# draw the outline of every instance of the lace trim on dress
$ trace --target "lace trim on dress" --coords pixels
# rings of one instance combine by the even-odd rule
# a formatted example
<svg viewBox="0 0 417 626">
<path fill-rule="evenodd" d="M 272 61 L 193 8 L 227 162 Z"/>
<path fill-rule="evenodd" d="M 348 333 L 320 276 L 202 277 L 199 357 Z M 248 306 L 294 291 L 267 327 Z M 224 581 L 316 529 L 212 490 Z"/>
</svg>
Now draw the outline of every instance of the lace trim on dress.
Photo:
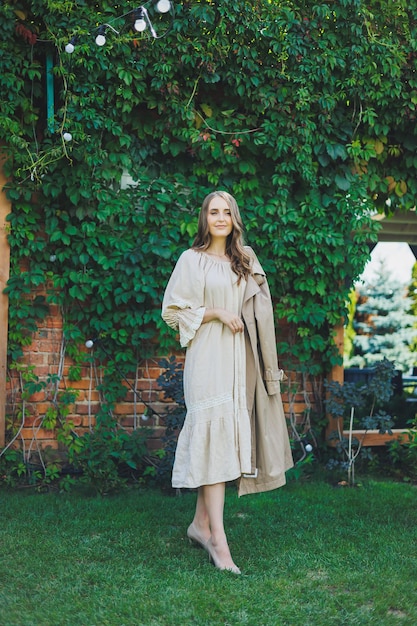
<svg viewBox="0 0 417 626">
<path fill-rule="evenodd" d="M 211 397 L 200 401 L 190 406 L 188 410 L 189 414 L 193 413 L 210 408 L 233 401 L 233 396 L 229 393 L 225 393 L 218 396 Z"/>
</svg>

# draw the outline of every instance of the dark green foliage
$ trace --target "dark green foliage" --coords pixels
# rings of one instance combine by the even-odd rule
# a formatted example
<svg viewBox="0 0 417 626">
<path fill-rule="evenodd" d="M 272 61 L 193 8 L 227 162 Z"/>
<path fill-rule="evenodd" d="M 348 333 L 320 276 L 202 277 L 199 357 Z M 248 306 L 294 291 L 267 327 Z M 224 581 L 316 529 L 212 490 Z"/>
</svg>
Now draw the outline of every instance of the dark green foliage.
<svg viewBox="0 0 417 626">
<path fill-rule="evenodd" d="M 104 495 L 120 490 L 135 482 L 144 482 L 147 471 L 148 459 L 146 442 L 150 432 L 142 428 L 131 433 L 121 428 L 103 408 L 101 414 L 97 416 L 97 427 L 78 438 L 74 433 L 72 424 L 64 423 L 63 427 L 57 428 L 57 440 L 66 446 L 67 454 L 65 458 L 55 455 L 49 459 L 48 450 L 42 452 L 38 458 L 34 455 L 28 460 L 25 451 L 9 448 L 4 449 L 0 457 L 0 483 L 15 487 L 21 485 L 34 486 L 39 490 L 57 489 L 67 491 L 80 483 L 92 488 L 99 494 Z"/>
<path fill-rule="evenodd" d="M 50 404 L 39 422 L 43 428 L 54 429 L 59 446 L 59 451 L 41 449 L 33 439 L 28 451 L 24 446 L 21 450 L 14 449 L 10 446 L 20 433 L 17 421 L 10 420 L 6 435 L 10 442 L 0 453 L 0 481 L 12 486 L 21 485 L 34 485 L 39 489 L 57 488 L 68 491 L 77 481 L 87 484 L 101 494 L 119 490 L 133 482 L 143 482 L 150 469 L 148 465 L 150 461 L 146 444 L 150 431 L 143 427 L 130 432 L 122 427 L 114 415 L 115 402 L 125 398 L 126 390 L 119 377 L 123 373 L 119 366 L 115 371 L 114 364 L 109 360 L 102 384 L 97 387 L 103 396 L 99 412 L 96 416 L 96 427 L 80 437 L 75 431 L 74 424 L 67 417 L 77 397 L 77 390 L 71 389 L 59 390 L 60 377 L 55 375 L 48 376 L 46 383 L 34 374 L 35 366 L 14 365 L 22 382 L 22 402 L 29 400 L 32 394 L 43 391 Z M 22 414 L 19 410 L 18 417 L 23 424 Z"/>
<path fill-rule="evenodd" d="M 13 158 L 7 166 L 15 178 L 9 192 L 14 204 L 10 240 L 14 254 L 14 284 L 11 319 L 13 330 L 19 291 L 25 286 L 17 270 L 21 258 L 28 260 L 27 284 L 50 279 L 50 297 L 64 305 L 66 323 L 81 329 L 81 334 L 105 333 L 126 358 L 160 329 L 159 313 L 161 291 L 174 261 L 195 231 L 196 210 L 205 194 L 214 187 L 225 187 L 238 197 L 248 229 L 248 241 L 258 252 L 268 271 L 279 317 L 285 317 L 296 326 L 295 340 L 282 342 L 281 349 L 317 372 L 336 361 L 331 339 L 333 326 L 344 313 L 346 291 L 367 260 L 370 222 L 366 210 L 372 198 L 381 208 L 389 195 L 391 204 L 413 205 L 415 194 L 413 134 L 408 132 L 413 114 L 414 81 L 413 14 L 404 2 L 369 5 L 356 1 L 327 5 L 300 3 L 240 2 L 224 5 L 198 1 L 177 4 L 174 29 L 161 41 L 131 33 L 127 19 L 116 19 L 132 7 L 105 2 L 98 17 L 95 3 L 22 1 L 17 15 L 11 2 L 2 5 L 2 61 L 6 70 L 1 79 L 6 95 L 1 131 Z M 56 100 L 55 135 L 45 129 L 44 61 L 47 50 L 54 51 Z M 97 48 L 90 33 L 99 18 L 121 30 L 121 35 L 109 35 L 105 47 Z M 124 171 L 139 183 L 134 188 L 121 189 L 120 182 Z M 65 44 L 74 33 L 79 38 L 73 55 L 64 52 Z M 40 41 L 30 48 L 27 30 L 52 43 L 50 47 Z M 387 175 L 408 185 L 389 190 Z M 65 144 L 62 132 L 70 130 L 74 141 Z"/>
<path fill-rule="evenodd" d="M 194 238 L 198 208 L 207 192 L 224 187 L 237 197 L 247 229 L 247 242 L 255 249 L 267 272 L 278 318 L 290 322 L 290 333 L 278 337 L 281 360 L 316 376 L 328 371 L 340 358 L 333 342 L 333 328 L 344 317 L 347 295 L 353 280 L 360 275 L 368 257 L 368 241 L 377 241 L 371 211 L 413 207 L 417 196 L 415 114 L 417 101 L 416 56 L 416 8 L 405 0 L 349 0 L 327 4 L 305 1 L 278 2 L 238 0 L 232 3 L 193 0 L 175 3 L 176 16 L 172 30 L 162 40 L 132 32 L 131 15 L 118 19 L 136 7 L 128 0 L 119 3 L 64 0 L 7 0 L 0 5 L 0 140 L 8 159 L 5 166 L 12 179 L 7 190 L 14 207 L 9 222 L 12 263 L 9 287 L 11 356 L 14 360 L 51 301 L 61 305 L 65 339 L 73 351 L 89 337 L 102 337 L 117 363 L 132 371 L 143 356 L 167 353 L 175 341 L 159 317 L 162 293 L 177 256 Z M 55 92 L 54 129 L 46 119 L 45 55 L 52 55 Z M 109 32 L 106 45 L 99 49 L 94 42 L 95 28 L 110 22 L 121 34 Z M 65 53 L 65 45 L 73 35 L 79 36 L 73 55 Z M 46 300 L 41 299 L 35 290 L 46 290 Z M 71 132 L 72 142 L 64 141 L 64 132 Z"/>
<path fill-rule="evenodd" d="M 14 487 L 19 484 L 23 484 L 26 480 L 28 471 L 27 466 L 24 462 L 20 451 L 15 449 L 6 449 L 0 457 L 0 469 L 1 483 L 10 486 Z"/>
<path fill-rule="evenodd" d="M 169 408 L 164 414 L 165 434 L 163 438 L 163 446 L 164 454 L 158 463 L 157 472 L 157 480 L 164 483 L 170 480 L 171 476 L 177 442 L 178 433 L 183 425 L 186 413 L 186 409 L 184 400 L 183 381 L 183 367 L 173 356 L 168 359 L 161 359 L 160 366 L 165 368 L 162 374 L 157 380 L 158 384 L 162 391 L 164 399 L 175 403 L 173 407 Z"/>
<path fill-rule="evenodd" d="M 393 441 L 388 444 L 389 453 L 389 457 L 392 473 L 395 477 L 400 478 L 405 481 L 411 481 L 415 483 L 417 480 L 417 418 L 415 416 L 408 428 L 399 440 Z"/>
<path fill-rule="evenodd" d="M 97 427 L 91 432 L 84 434 L 80 441 L 82 447 L 74 457 L 74 467 L 82 471 L 81 481 L 91 486 L 103 495 L 119 490 L 127 485 L 128 481 L 137 480 L 143 474 L 145 466 L 144 457 L 147 451 L 145 444 L 148 433 L 143 429 L 128 433 L 124 430 L 119 428 L 116 423 L 107 423 L 109 419 L 101 420 L 99 416 Z"/>
<path fill-rule="evenodd" d="M 328 412 L 335 417 L 342 417 L 345 421 L 345 427 L 349 427 L 349 419 L 352 407 L 357 414 L 355 423 L 357 428 L 370 429 L 379 429 L 380 433 L 390 432 L 393 425 L 391 416 L 387 415 L 383 408 L 393 395 L 393 380 L 395 372 L 394 364 L 386 359 L 375 363 L 372 375 L 367 383 L 346 382 L 342 385 L 336 381 L 326 382 L 326 387 L 329 393 L 326 403 Z"/>
<path fill-rule="evenodd" d="M 333 439 L 336 443 L 336 450 L 342 458 L 342 465 L 346 468 L 349 486 L 355 486 L 355 463 L 360 454 L 363 457 L 372 458 L 371 451 L 362 447 L 366 431 L 377 429 L 380 434 L 391 433 L 394 422 L 391 416 L 385 410 L 385 406 L 393 394 L 394 364 L 385 359 L 375 364 L 373 374 L 365 384 L 346 382 L 342 385 L 335 381 L 326 384 L 328 395 L 326 402 L 328 412 L 336 419 L 340 420 L 338 429 L 330 435 L 329 439 Z M 362 429 L 362 433 L 356 437 L 355 429 Z"/>
</svg>

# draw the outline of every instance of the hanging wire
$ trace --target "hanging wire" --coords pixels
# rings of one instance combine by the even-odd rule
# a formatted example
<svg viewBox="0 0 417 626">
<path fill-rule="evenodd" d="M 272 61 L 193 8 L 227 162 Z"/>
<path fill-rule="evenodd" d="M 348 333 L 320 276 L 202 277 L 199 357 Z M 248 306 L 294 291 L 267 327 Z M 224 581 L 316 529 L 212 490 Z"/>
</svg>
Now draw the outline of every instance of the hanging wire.
<svg viewBox="0 0 417 626">
<path fill-rule="evenodd" d="M 149 30 L 154 39 L 160 39 L 166 36 L 172 30 L 175 17 L 175 13 L 173 0 L 158 0 L 158 3 L 153 0 L 149 0 L 143 4 L 94 28 L 92 32 L 96 34 L 95 42 L 100 48 L 106 44 L 106 32 L 108 28 L 115 34 L 120 35 L 123 28 L 116 29 L 113 25 L 121 20 L 131 16 L 136 19 L 133 23 L 133 28 L 140 33 Z M 148 6 L 155 6 L 157 11 L 162 15 L 169 14 L 171 18 L 169 26 L 160 35 L 156 31 L 154 25 L 149 15 Z M 74 33 L 66 45 L 65 50 L 68 54 L 72 54 L 75 50 L 77 41 L 81 35 Z M 93 35 L 90 31 L 88 35 Z"/>
</svg>

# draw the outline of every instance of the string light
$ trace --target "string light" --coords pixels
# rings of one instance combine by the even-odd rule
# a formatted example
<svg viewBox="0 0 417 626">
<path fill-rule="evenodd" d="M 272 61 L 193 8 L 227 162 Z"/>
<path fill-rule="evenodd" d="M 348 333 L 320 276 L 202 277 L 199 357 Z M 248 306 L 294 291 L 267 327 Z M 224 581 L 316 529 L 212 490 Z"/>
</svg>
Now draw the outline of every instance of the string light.
<svg viewBox="0 0 417 626">
<path fill-rule="evenodd" d="M 144 11 L 142 7 L 135 12 L 135 16 L 134 29 L 139 32 L 143 32 L 146 28 L 146 24 Z"/>
<path fill-rule="evenodd" d="M 114 33 L 118 34 L 120 33 L 109 24 L 104 24 L 98 28 L 97 33 L 95 40 L 96 45 L 100 47 L 104 46 L 106 42 L 106 32 L 107 28 L 110 28 Z"/>
<path fill-rule="evenodd" d="M 102 25 L 104 26 L 100 26 L 97 32 L 97 37 L 96 35 L 95 41 L 96 45 L 101 47 L 105 45 L 106 41 L 105 32 L 106 34 L 106 26 Z"/>
<path fill-rule="evenodd" d="M 133 26 L 134 32 L 143 33 L 148 29 L 153 38 L 158 39 L 165 37 L 172 28 L 174 20 L 174 8 L 172 0 L 149 0 L 148 2 L 112 20 L 114 22 L 132 15 L 134 19 Z M 158 35 L 152 22 L 146 5 L 152 6 L 152 8 L 162 15 L 169 13 L 171 14 L 171 22 L 167 29 L 160 35 Z M 111 29 L 116 34 L 121 34 L 110 23 L 99 25 L 96 31 L 95 42 L 97 46 L 102 47 L 107 43 L 106 35 L 107 29 Z M 68 54 L 72 54 L 75 49 L 78 36 L 75 34 L 65 46 L 65 50 Z"/>
<path fill-rule="evenodd" d="M 70 41 L 66 44 L 65 49 L 65 50 L 68 54 L 72 54 L 74 52 L 75 48 L 75 44 L 77 40 L 77 37 L 75 36 L 73 37 L 72 37 Z"/>
<path fill-rule="evenodd" d="M 156 4 L 156 7 L 159 12 L 163 14 L 169 12 L 171 8 L 171 4 L 170 0 L 158 0 Z"/>
</svg>

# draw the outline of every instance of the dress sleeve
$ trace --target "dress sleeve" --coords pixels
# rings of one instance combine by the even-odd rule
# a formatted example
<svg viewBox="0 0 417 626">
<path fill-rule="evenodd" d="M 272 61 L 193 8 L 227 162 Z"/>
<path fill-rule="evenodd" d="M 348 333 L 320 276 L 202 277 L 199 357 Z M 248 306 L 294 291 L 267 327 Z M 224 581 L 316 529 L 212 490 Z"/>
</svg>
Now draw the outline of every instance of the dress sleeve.
<svg viewBox="0 0 417 626">
<path fill-rule="evenodd" d="M 198 262 L 198 255 L 191 250 L 187 250 L 179 258 L 166 287 L 162 307 L 162 318 L 172 328 L 179 331 L 180 345 L 185 348 L 190 344 L 202 322 L 206 308 L 204 304 L 204 274 Z"/>
</svg>

